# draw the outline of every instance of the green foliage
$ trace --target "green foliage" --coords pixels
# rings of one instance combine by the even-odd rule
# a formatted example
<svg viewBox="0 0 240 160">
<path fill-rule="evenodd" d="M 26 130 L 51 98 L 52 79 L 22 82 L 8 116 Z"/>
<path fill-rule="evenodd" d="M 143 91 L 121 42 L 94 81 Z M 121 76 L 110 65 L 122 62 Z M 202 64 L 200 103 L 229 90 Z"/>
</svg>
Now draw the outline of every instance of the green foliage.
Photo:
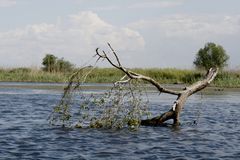
<svg viewBox="0 0 240 160">
<path fill-rule="evenodd" d="M 55 71 L 55 67 L 57 59 L 57 57 L 51 54 L 47 54 L 43 59 L 42 65 L 44 66 L 43 69 L 44 71 L 53 72 Z"/>
<path fill-rule="evenodd" d="M 65 60 L 62 58 L 60 59 L 58 59 L 55 65 L 55 70 L 58 72 L 69 72 L 73 71 L 74 65 L 70 63 L 70 62 Z"/>
<path fill-rule="evenodd" d="M 66 72 L 73 71 L 74 67 L 75 66 L 68 61 L 64 60 L 64 58 L 62 58 L 60 59 L 55 56 L 51 54 L 47 54 L 43 59 L 42 65 L 44 66 L 43 69 L 44 71 L 51 72 L 51 73 L 54 72 Z"/>
<path fill-rule="evenodd" d="M 196 67 L 198 68 L 207 70 L 211 68 L 212 67 L 218 67 L 219 69 L 223 69 L 226 65 L 227 67 L 227 62 L 229 58 L 229 57 L 226 53 L 226 52 L 221 45 L 217 45 L 214 43 L 206 43 L 204 47 L 199 50 L 196 56 L 196 58 L 194 62 L 193 62 Z"/>
</svg>

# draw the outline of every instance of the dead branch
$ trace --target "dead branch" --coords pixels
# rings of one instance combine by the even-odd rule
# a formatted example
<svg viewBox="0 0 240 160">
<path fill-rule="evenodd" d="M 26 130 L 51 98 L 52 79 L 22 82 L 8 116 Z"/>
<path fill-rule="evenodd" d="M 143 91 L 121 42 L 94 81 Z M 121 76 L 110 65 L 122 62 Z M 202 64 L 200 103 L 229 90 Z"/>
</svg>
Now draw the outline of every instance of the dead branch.
<svg viewBox="0 0 240 160">
<path fill-rule="evenodd" d="M 99 48 L 96 49 L 96 55 L 99 56 L 100 59 L 105 59 L 114 67 L 120 70 L 126 74 L 126 76 L 130 78 L 131 79 L 140 79 L 148 82 L 157 88 L 159 91 L 160 92 L 176 95 L 182 94 L 181 93 L 181 92 L 169 89 L 167 89 L 162 86 L 157 82 L 151 78 L 134 72 L 127 69 L 123 67 L 122 66 L 116 53 L 112 48 L 110 44 L 108 42 L 109 47 L 111 48 L 112 52 L 114 55 L 116 59 L 118 64 L 114 64 L 113 62 L 107 55 L 103 50 L 101 55 L 99 52 Z"/>
<path fill-rule="evenodd" d="M 119 58 L 114 50 L 110 44 L 108 42 L 108 45 L 111 51 L 114 56 L 117 63 L 114 63 L 107 54 L 103 51 L 99 54 L 99 48 L 96 49 L 96 56 L 98 56 L 98 59 L 105 59 L 114 67 L 122 71 L 126 75 L 119 81 L 115 83 L 126 83 L 130 81 L 132 79 L 139 79 L 147 82 L 151 84 L 157 88 L 160 93 L 165 93 L 175 95 L 177 96 L 177 98 L 170 110 L 164 113 L 160 116 L 152 118 L 153 119 L 142 120 L 141 123 L 143 125 L 160 125 L 164 123 L 166 121 L 170 119 L 173 119 L 174 123 L 174 125 L 179 125 L 180 123 L 180 114 L 186 101 L 188 97 L 197 92 L 203 89 L 209 85 L 214 79 L 216 76 L 218 72 L 217 68 L 210 68 L 205 78 L 187 87 L 181 91 L 178 91 L 170 89 L 165 88 L 156 81 L 153 79 L 147 76 L 142 75 L 129 70 L 123 67 L 122 66 L 120 62 Z"/>
</svg>

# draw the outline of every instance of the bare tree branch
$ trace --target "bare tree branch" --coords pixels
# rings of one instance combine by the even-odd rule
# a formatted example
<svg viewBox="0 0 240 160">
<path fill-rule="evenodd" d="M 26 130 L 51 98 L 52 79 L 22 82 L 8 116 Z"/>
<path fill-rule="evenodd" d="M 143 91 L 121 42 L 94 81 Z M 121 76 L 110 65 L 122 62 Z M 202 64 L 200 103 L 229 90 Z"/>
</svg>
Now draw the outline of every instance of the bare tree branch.
<svg viewBox="0 0 240 160">
<path fill-rule="evenodd" d="M 101 55 L 98 51 L 98 47 L 96 50 L 96 55 L 100 56 L 98 57 L 104 59 L 105 59 L 114 67 L 120 70 L 126 74 L 130 79 L 140 79 L 146 81 L 150 83 L 158 89 L 159 91 L 160 92 L 176 95 L 182 94 L 180 93 L 182 92 L 178 91 L 167 89 L 163 87 L 157 82 L 153 79 L 149 77 L 136 73 L 132 71 L 128 71 L 126 68 L 122 67 L 119 59 L 116 53 L 112 48 L 110 44 L 109 45 L 109 46 L 116 59 L 118 64 L 114 64 L 111 59 L 107 56 L 107 55 L 103 50 L 103 52 Z"/>
<path fill-rule="evenodd" d="M 120 60 L 119 59 L 116 53 L 110 44 L 109 42 L 108 45 L 115 57 L 117 61 L 119 66 L 121 66 Z"/>
</svg>

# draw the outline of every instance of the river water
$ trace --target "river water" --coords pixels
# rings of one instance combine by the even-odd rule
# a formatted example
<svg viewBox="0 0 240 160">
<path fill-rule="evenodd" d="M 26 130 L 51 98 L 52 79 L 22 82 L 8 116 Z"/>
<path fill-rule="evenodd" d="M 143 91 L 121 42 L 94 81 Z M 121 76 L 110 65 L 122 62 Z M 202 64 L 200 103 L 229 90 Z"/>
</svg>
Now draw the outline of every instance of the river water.
<svg viewBox="0 0 240 160">
<path fill-rule="evenodd" d="M 63 160 L 73 159 L 155 159 L 240 159 L 240 92 L 234 91 L 220 91 L 204 92 L 200 94 L 196 94 L 189 98 L 181 116 L 182 125 L 178 128 L 168 127 L 141 127 L 136 131 L 131 131 L 127 129 L 115 130 L 91 129 L 66 129 L 59 127 L 49 125 L 47 119 L 52 110 L 52 107 L 59 101 L 62 91 L 54 89 L 48 89 L 34 88 L 39 84 L 28 84 L 23 87 L 19 87 L 20 83 L 0 83 L 0 159 L 65 159 Z M 153 115 L 157 115 L 164 111 L 168 110 L 175 98 L 162 94 L 152 93 L 149 95 L 150 105 Z M 101 90 L 96 92 L 102 92 Z"/>
</svg>

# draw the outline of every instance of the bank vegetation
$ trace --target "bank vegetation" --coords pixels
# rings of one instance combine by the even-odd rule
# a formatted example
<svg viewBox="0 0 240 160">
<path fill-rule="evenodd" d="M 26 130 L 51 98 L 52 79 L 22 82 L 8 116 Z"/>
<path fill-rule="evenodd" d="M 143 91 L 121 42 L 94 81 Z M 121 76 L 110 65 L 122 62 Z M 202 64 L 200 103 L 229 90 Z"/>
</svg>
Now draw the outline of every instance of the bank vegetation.
<svg viewBox="0 0 240 160">
<path fill-rule="evenodd" d="M 75 71 L 69 72 L 46 72 L 41 69 L 31 68 L 2 68 L 0 71 L 0 81 L 3 82 L 67 82 L 69 77 Z M 168 68 L 164 69 L 156 68 L 149 68 L 145 69 L 141 68 L 136 68 L 132 71 L 154 78 L 157 81 L 162 84 L 190 84 L 194 82 L 199 80 L 206 72 L 205 71 L 195 70 L 172 69 Z M 110 83 L 114 82 L 123 76 L 123 73 L 119 72 L 116 68 L 95 68 L 87 78 L 86 82 L 91 83 Z M 215 81 L 210 85 L 218 87 L 227 87 L 240 88 L 240 70 L 222 71 L 217 75 Z"/>
</svg>

